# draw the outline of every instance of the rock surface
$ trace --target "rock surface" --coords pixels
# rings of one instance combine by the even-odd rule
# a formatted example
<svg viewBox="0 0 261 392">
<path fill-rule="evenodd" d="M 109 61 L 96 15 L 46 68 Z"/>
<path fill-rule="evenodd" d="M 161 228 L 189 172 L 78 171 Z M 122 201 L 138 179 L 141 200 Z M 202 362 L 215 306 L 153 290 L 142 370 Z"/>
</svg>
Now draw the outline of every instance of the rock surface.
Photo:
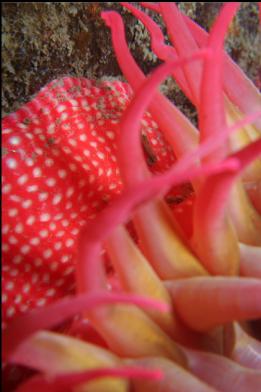
<svg viewBox="0 0 261 392">
<path fill-rule="evenodd" d="M 16 110 L 38 92 L 45 84 L 58 77 L 69 75 L 94 79 L 115 77 L 123 80 L 122 75 L 113 52 L 109 30 L 105 25 L 100 17 L 101 10 L 116 10 L 123 16 L 126 27 L 127 38 L 131 49 L 140 66 L 147 73 L 156 66 L 159 62 L 150 50 L 150 40 L 149 35 L 141 23 L 137 22 L 128 11 L 123 9 L 119 3 L 110 2 L 98 3 L 68 3 L 48 3 L 3 3 L 2 8 L 2 75 L 3 79 L 2 98 L 2 109 L 4 115 Z M 259 84 L 261 58 L 260 39 L 258 28 L 258 8 L 257 3 L 242 3 L 239 11 L 231 27 L 229 36 L 227 40 L 227 49 L 234 59 L 255 83 Z M 197 2 L 185 3 L 181 2 L 177 4 L 182 10 L 208 30 L 223 3 L 211 3 Z M 165 92 L 186 114 L 195 119 L 196 114 L 194 109 L 172 81 L 168 80 L 165 84 Z M 148 11 L 159 23 L 161 19 L 152 12 Z"/>
</svg>

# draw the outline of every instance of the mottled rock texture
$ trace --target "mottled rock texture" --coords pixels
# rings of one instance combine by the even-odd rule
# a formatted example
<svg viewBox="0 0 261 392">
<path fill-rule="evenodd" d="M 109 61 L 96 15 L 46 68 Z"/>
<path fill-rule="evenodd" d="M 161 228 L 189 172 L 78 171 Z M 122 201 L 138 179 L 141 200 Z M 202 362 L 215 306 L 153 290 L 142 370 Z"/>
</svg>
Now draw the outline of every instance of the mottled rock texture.
<svg viewBox="0 0 261 392">
<path fill-rule="evenodd" d="M 118 10 L 123 17 L 125 22 L 128 41 L 134 56 L 143 70 L 147 73 L 153 69 L 159 62 L 150 50 L 150 39 L 148 34 L 141 23 L 137 22 L 128 11 L 124 10 L 119 3 L 78 3 L 49 2 L 45 3 L 3 3 L 2 8 L 2 106 L 3 114 L 7 114 L 17 109 L 22 103 L 26 102 L 47 83 L 56 78 L 67 75 L 99 79 L 111 77 L 122 78 L 111 44 L 110 32 L 104 24 L 100 16 L 101 10 Z M 259 80 L 261 59 L 260 34 L 258 30 L 258 10 L 257 3 L 242 3 L 240 10 L 230 29 L 230 34 L 227 40 L 227 50 L 236 61 L 256 84 L 260 84 Z M 208 30 L 223 3 L 209 3 L 199 2 L 185 3 L 179 2 L 178 6 L 187 14 Z M 171 79 L 165 82 L 164 91 L 186 114 L 195 120 L 196 114 L 194 109 L 178 89 Z M 149 12 L 159 23 L 161 18 Z"/>
</svg>

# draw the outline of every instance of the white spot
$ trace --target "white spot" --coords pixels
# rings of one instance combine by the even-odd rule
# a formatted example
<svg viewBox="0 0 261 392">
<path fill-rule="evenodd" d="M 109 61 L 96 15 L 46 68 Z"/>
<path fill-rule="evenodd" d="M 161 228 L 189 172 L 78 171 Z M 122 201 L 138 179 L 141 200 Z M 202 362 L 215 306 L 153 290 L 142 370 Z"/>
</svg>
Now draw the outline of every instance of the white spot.
<svg viewBox="0 0 261 392">
<path fill-rule="evenodd" d="M 77 142 L 73 139 L 68 139 L 68 143 L 73 146 L 76 146 L 77 144 Z"/>
<path fill-rule="evenodd" d="M 26 221 L 26 223 L 27 225 L 31 225 L 35 222 L 36 218 L 35 217 L 31 215 L 31 217 L 30 215 Z"/>
<path fill-rule="evenodd" d="M 56 224 L 53 222 L 51 222 L 49 226 L 50 230 L 52 230 L 52 231 L 56 229 Z"/>
<path fill-rule="evenodd" d="M 92 163 L 94 167 L 97 167 L 99 164 L 99 162 L 98 162 L 94 160 L 93 159 Z"/>
<path fill-rule="evenodd" d="M 55 284 L 58 288 L 59 287 L 63 285 L 65 281 L 65 280 L 61 278 L 62 279 L 57 280 Z"/>
<path fill-rule="evenodd" d="M 46 180 L 46 184 L 50 187 L 52 187 L 56 184 L 56 180 L 53 178 L 49 178 Z"/>
<path fill-rule="evenodd" d="M 18 214 L 18 210 L 14 208 L 15 209 L 10 209 L 8 212 L 8 214 L 10 217 L 14 217 Z"/>
<path fill-rule="evenodd" d="M 25 136 L 29 139 L 33 139 L 33 135 L 29 133 L 26 133 Z"/>
<path fill-rule="evenodd" d="M 32 186 L 28 186 L 27 189 L 28 192 L 34 192 L 38 190 L 38 185 L 30 185 Z"/>
<path fill-rule="evenodd" d="M 48 198 L 49 194 L 46 192 L 42 192 L 44 193 L 41 193 L 38 195 L 39 201 L 44 201 Z"/>
<path fill-rule="evenodd" d="M 72 152 L 71 149 L 66 146 L 64 146 L 63 149 L 64 152 L 68 154 L 70 154 Z"/>
<path fill-rule="evenodd" d="M 67 239 L 65 243 L 66 247 L 70 247 L 74 244 L 74 240 L 72 239 L 68 239 L 68 241 Z"/>
<path fill-rule="evenodd" d="M 46 107 L 42 108 L 42 113 L 45 115 L 49 115 L 50 113 L 50 109 Z"/>
<path fill-rule="evenodd" d="M 56 291 L 54 288 L 50 288 L 52 289 L 48 289 L 46 293 L 46 296 L 50 297 L 55 295 Z"/>
<path fill-rule="evenodd" d="M 30 251 L 30 246 L 29 245 L 25 245 L 23 246 L 22 246 L 20 250 L 21 250 L 21 253 L 26 254 Z"/>
<path fill-rule="evenodd" d="M 56 250 L 60 250 L 62 246 L 62 243 L 60 242 L 58 242 L 54 244 L 54 249 Z"/>
<path fill-rule="evenodd" d="M 17 161 L 15 159 L 11 158 L 7 160 L 7 166 L 11 169 L 15 169 L 17 166 Z"/>
<path fill-rule="evenodd" d="M 149 125 L 147 121 L 143 119 L 141 120 L 141 124 L 145 126 L 146 127 Z"/>
<path fill-rule="evenodd" d="M 13 307 L 8 307 L 7 312 L 6 310 L 6 315 L 8 318 L 12 317 L 15 313 L 15 308 Z"/>
<path fill-rule="evenodd" d="M 22 289 L 23 293 L 25 293 L 25 294 L 29 292 L 31 288 L 31 285 L 28 283 L 24 285 Z"/>
<path fill-rule="evenodd" d="M 34 260 L 34 263 L 36 267 L 40 267 L 43 263 L 41 259 L 39 258 L 38 258 Z"/>
<path fill-rule="evenodd" d="M 39 128 L 37 128 L 34 130 L 34 134 L 37 135 L 43 133 L 43 130 Z"/>
<path fill-rule="evenodd" d="M 52 124 L 48 127 L 47 132 L 49 134 L 53 134 L 55 130 L 55 124 Z"/>
<path fill-rule="evenodd" d="M 60 113 L 65 110 L 66 110 L 66 106 L 64 105 L 59 105 L 57 109 L 58 112 Z"/>
<path fill-rule="evenodd" d="M 63 213 L 60 213 L 56 215 L 55 214 L 54 219 L 55 221 L 59 220 L 63 218 Z"/>
<path fill-rule="evenodd" d="M 75 267 L 71 266 L 69 267 L 64 271 L 63 275 L 66 276 L 70 274 L 74 271 L 74 268 Z"/>
<path fill-rule="evenodd" d="M 60 178 L 65 178 L 67 176 L 67 172 L 64 170 L 58 170 L 58 174 Z"/>
<path fill-rule="evenodd" d="M 2 248 L 3 252 L 8 252 L 9 250 L 9 245 L 5 244 L 2 244 Z"/>
<path fill-rule="evenodd" d="M 9 129 L 3 129 L 2 132 L 4 134 L 9 134 L 13 132 L 13 130 L 8 128 Z"/>
<path fill-rule="evenodd" d="M 98 150 L 97 155 L 101 160 L 104 160 L 105 156 L 105 154 L 99 151 Z"/>
<path fill-rule="evenodd" d="M 56 194 L 53 198 L 52 203 L 54 204 L 52 205 L 57 205 L 61 200 L 62 198 L 62 194 Z"/>
<path fill-rule="evenodd" d="M 116 188 L 118 186 L 114 183 L 113 183 L 109 185 L 109 189 L 112 190 Z"/>
<path fill-rule="evenodd" d="M 21 255 L 17 255 L 12 259 L 14 260 L 12 260 L 15 265 L 16 263 L 16 265 L 21 263 L 22 259 L 23 259 Z"/>
<path fill-rule="evenodd" d="M 9 243 L 12 244 L 17 244 L 18 242 L 17 238 L 13 236 L 10 236 L 9 239 Z"/>
<path fill-rule="evenodd" d="M 39 235 L 43 238 L 47 237 L 49 233 L 48 230 L 41 230 L 39 233 Z"/>
<path fill-rule="evenodd" d="M 16 225 L 14 230 L 15 230 L 16 233 L 22 233 L 23 231 L 24 226 L 22 225 L 24 224 L 20 223 Z"/>
<path fill-rule="evenodd" d="M 68 118 L 68 114 L 66 113 L 62 113 L 61 118 L 62 121 L 66 120 Z"/>
<path fill-rule="evenodd" d="M 69 225 L 69 221 L 67 220 L 63 220 L 62 223 L 63 227 L 67 227 Z"/>
<path fill-rule="evenodd" d="M 33 171 L 33 176 L 36 177 L 40 177 L 42 173 L 41 169 L 37 167 L 38 168 L 34 168 Z"/>
<path fill-rule="evenodd" d="M 92 141 L 92 142 L 89 143 L 91 147 L 92 146 L 93 148 L 97 148 L 97 142 Z"/>
<path fill-rule="evenodd" d="M 2 268 L 3 272 L 9 271 L 10 270 L 10 266 L 8 265 L 3 265 Z"/>
<path fill-rule="evenodd" d="M 77 101 L 77 100 L 72 99 L 69 101 L 72 106 L 79 106 L 78 102 Z"/>
<path fill-rule="evenodd" d="M 62 127 L 64 130 L 69 130 L 70 129 L 70 125 L 66 123 L 67 124 L 63 124 Z"/>
<path fill-rule="evenodd" d="M 32 204 L 32 200 L 29 199 L 22 202 L 22 207 L 26 209 L 27 208 L 29 208 Z"/>
<path fill-rule="evenodd" d="M 14 136 L 10 138 L 9 141 L 10 144 L 15 145 L 15 146 L 20 144 L 21 140 L 21 138 L 17 136 Z"/>
<path fill-rule="evenodd" d="M 10 226 L 6 224 L 6 226 L 5 224 L 2 228 L 2 234 L 7 234 L 9 230 Z"/>
<path fill-rule="evenodd" d="M 32 237 L 34 238 L 30 239 L 30 241 L 29 241 L 31 245 L 38 245 L 40 243 L 40 239 L 37 237 Z"/>
<path fill-rule="evenodd" d="M 69 203 L 66 203 L 65 207 L 68 211 L 68 209 L 72 208 L 73 205 L 72 202 L 67 202 Z"/>
<path fill-rule="evenodd" d="M 6 287 L 5 285 L 6 290 L 10 291 L 14 289 L 14 282 L 10 281 L 6 284 Z"/>
<path fill-rule="evenodd" d="M 79 129 L 83 129 L 84 128 L 84 124 L 82 123 L 78 123 L 77 126 Z"/>
<path fill-rule="evenodd" d="M 72 196 L 75 191 L 76 190 L 72 187 L 69 187 L 67 191 L 66 190 L 66 195 L 68 198 Z"/>
<path fill-rule="evenodd" d="M 30 158 L 27 158 L 25 161 L 26 165 L 30 167 L 34 165 L 34 161 Z"/>
<path fill-rule="evenodd" d="M 43 155 L 43 149 L 39 148 L 35 148 L 35 152 L 39 155 Z"/>
<path fill-rule="evenodd" d="M 17 181 L 19 185 L 21 185 L 25 184 L 28 180 L 28 176 L 29 175 L 25 174 L 23 175 L 20 177 L 19 177 Z"/>
<path fill-rule="evenodd" d="M 57 270 L 58 266 L 58 262 L 52 262 L 50 265 L 50 269 L 53 271 Z"/>
<path fill-rule="evenodd" d="M 12 195 L 10 196 L 10 200 L 11 200 L 18 203 L 21 201 L 21 197 L 20 197 L 16 195 Z"/>
<path fill-rule="evenodd" d="M 87 138 L 86 134 L 81 134 L 79 137 L 80 140 L 84 142 L 85 140 L 86 142 Z"/>
<path fill-rule="evenodd" d="M 22 298 L 21 294 L 19 294 L 15 296 L 14 301 L 15 304 L 19 304 L 21 302 Z"/>
<path fill-rule="evenodd" d="M 88 157 L 90 156 L 90 151 L 86 149 L 83 151 L 83 154 Z"/>
<path fill-rule="evenodd" d="M 12 188 L 10 184 L 7 184 L 3 186 L 2 190 L 3 194 L 4 192 L 5 194 L 10 192 L 11 188 Z"/>
<path fill-rule="evenodd" d="M 48 167 L 50 167 L 54 164 L 54 160 L 50 158 L 47 158 L 45 161 L 45 165 Z"/>
<path fill-rule="evenodd" d="M 5 303 L 7 301 L 8 297 L 5 293 L 3 295 L 2 293 L 2 298 L 1 299 L 2 303 Z"/>
<path fill-rule="evenodd" d="M 39 299 L 36 303 L 38 307 L 39 306 L 40 307 L 45 305 L 46 303 L 46 299 L 44 298 Z"/>
<path fill-rule="evenodd" d="M 69 167 L 72 171 L 76 171 L 77 170 L 77 166 L 75 164 L 71 163 L 70 165 L 69 163 Z"/>
<path fill-rule="evenodd" d="M 111 131 L 107 131 L 106 134 L 107 135 L 110 140 L 111 138 L 111 140 L 115 138 L 115 134 Z"/>
<path fill-rule="evenodd" d="M 44 213 L 40 215 L 40 220 L 41 222 L 45 222 L 49 221 L 51 217 L 50 214 L 46 213 Z"/>
<path fill-rule="evenodd" d="M 82 165 L 85 170 L 90 170 L 90 169 L 89 165 L 85 164 Z"/>
<path fill-rule="evenodd" d="M 10 271 L 10 275 L 13 277 L 17 276 L 19 271 L 17 269 L 13 269 Z"/>
<path fill-rule="evenodd" d="M 53 253 L 51 249 L 48 249 L 43 252 L 43 257 L 46 259 L 51 257 Z"/>
<path fill-rule="evenodd" d="M 23 303 L 20 307 L 20 311 L 22 312 L 26 312 L 28 309 L 28 305 L 24 304 Z"/>
<path fill-rule="evenodd" d="M 68 262 L 68 261 L 70 258 L 70 256 L 68 255 L 63 255 L 61 259 L 62 262 L 64 263 Z"/>
</svg>

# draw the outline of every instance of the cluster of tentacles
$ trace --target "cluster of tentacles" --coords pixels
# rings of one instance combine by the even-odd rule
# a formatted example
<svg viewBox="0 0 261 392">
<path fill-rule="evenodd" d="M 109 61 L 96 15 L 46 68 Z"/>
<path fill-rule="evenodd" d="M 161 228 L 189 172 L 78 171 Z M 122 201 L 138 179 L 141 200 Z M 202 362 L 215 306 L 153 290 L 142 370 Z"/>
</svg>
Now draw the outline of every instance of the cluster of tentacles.
<svg viewBox="0 0 261 392">
<path fill-rule="evenodd" d="M 160 14 L 165 22 L 173 46 L 166 45 L 161 30 L 147 14 L 127 3 L 121 3 L 143 23 L 150 33 L 152 50 L 164 63 L 148 76 L 144 75 L 135 62 L 126 43 L 122 18 L 115 12 L 104 12 L 102 18 L 111 30 L 114 49 L 122 71 L 134 93 L 117 126 L 117 161 L 123 183 L 123 191 L 93 218 L 89 219 L 80 233 L 76 269 L 77 294 L 57 300 L 46 306 L 16 317 L 10 322 L 3 335 L 3 354 L 5 362 L 22 365 L 37 371 L 34 376 L 18 387 L 17 391 L 117 391 L 232 391 L 257 391 L 261 383 L 261 345 L 248 322 L 261 318 L 261 182 L 260 95 L 253 85 L 225 53 L 223 47 L 228 27 L 239 6 L 239 3 L 228 3 L 222 9 L 209 34 L 180 12 L 174 3 L 142 4 Z M 157 174 L 151 172 L 144 156 L 140 132 L 141 120 L 148 110 L 175 154 L 176 160 L 169 169 Z M 168 76 L 173 76 L 182 90 L 198 110 L 199 130 L 171 103 L 157 89 Z M 176 214 L 172 214 L 164 196 L 174 187 L 189 182 L 193 188 L 193 203 L 189 220 L 185 222 Z M 114 269 L 109 281 L 103 260 L 104 248 Z M 61 332 L 49 330 L 59 327 L 67 320 L 72 320 Z M 135 240 L 126 225 L 131 219 Z"/>
</svg>

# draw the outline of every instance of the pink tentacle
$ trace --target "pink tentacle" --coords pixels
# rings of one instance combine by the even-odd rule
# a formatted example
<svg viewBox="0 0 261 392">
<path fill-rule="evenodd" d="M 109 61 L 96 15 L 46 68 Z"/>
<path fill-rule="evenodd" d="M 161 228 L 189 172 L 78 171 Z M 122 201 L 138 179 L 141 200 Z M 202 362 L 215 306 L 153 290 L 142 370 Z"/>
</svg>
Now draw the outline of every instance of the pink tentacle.
<svg viewBox="0 0 261 392">
<path fill-rule="evenodd" d="M 62 299 L 42 309 L 37 309 L 26 315 L 21 316 L 15 319 L 10 326 L 4 333 L 3 340 L 4 345 L 3 350 L 4 358 L 8 358 L 20 343 L 31 335 L 39 330 L 53 327 L 57 325 L 80 312 L 86 311 L 87 312 L 92 310 L 99 306 L 118 303 L 135 304 L 138 306 L 147 308 L 148 307 L 164 312 L 168 310 L 168 305 L 153 299 L 134 295 L 115 294 L 107 293 L 100 293 L 102 294 L 85 295 L 81 295 L 71 298 Z"/>
</svg>

